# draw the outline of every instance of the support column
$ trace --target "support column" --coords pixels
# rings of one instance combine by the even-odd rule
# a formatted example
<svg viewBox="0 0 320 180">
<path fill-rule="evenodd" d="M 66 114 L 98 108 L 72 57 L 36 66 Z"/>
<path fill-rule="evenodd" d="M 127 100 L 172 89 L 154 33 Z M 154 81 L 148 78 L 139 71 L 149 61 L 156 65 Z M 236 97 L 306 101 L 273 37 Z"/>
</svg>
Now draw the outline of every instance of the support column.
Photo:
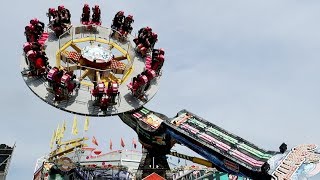
<svg viewBox="0 0 320 180">
<path fill-rule="evenodd" d="M 140 164 L 138 170 L 137 175 L 137 179 L 142 179 L 151 174 L 154 172 L 168 180 L 172 180 L 172 174 L 170 170 L 169 163 L 168 165 L 167 159 L 165 155 L 158 155 L 154 153 L 152 153 L 152 149 L 147 149 L 143 148 L 143 153 Z"/>
</svg>

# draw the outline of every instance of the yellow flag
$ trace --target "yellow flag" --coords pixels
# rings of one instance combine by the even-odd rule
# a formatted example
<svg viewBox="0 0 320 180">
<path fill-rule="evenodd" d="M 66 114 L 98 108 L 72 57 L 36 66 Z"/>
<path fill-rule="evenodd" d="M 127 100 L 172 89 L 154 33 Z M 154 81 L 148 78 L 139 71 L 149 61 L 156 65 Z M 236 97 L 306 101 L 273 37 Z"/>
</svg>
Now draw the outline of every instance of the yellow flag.
<svg viewBox="0 0 320 180">
<path fill-rule="evenodd" d="M 89 125 L 89 117 L 86 116 L 84 127 L 84 130 L 85 132 L 88 131 Z"/>
<path fill-rule="evenodd" d="M 66 129 L 66 122 L 64 121 L 60 131 L 60 135 L 59 135 L 61 139 L 64 137 L 64 133 Z"/>
<path fill-rule="evenodd" d="M 60 127 L 59 123 L 58 126 L 55 134 L 56 134 L 55 140 L 57 144 L 60 144 L 61 143 L 61 139 L 62 139 L 61 135 L 63 128 L 62 130 L 62 125 L 60 129 Z"/>
<path fill-rule="evenodd" d="M 50 149 L 52 149 L 53 148 L 56 137 L 56 132 L 54 129 L 53 133 L 50 144 Z"/>
<path fill-rule="evenodd" d="M 72 129 L 72 134 L 74 135 L 78 135 L 77 121 L 76 116 L 74 116 L 73 124 Z"/>
<path fill-rule="evenodd" d="M 57 129 L 55 132 L 55 141 L 59 141 L 60 137 L 60 130 L 59 123 Z"/>
</svg>

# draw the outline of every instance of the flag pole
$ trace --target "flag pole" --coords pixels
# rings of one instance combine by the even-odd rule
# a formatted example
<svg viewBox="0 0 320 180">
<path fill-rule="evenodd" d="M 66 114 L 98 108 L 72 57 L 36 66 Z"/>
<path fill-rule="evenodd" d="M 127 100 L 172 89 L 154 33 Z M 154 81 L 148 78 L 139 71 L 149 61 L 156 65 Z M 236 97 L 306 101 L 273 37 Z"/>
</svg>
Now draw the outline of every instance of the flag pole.
<svg viewBox="0 0 320 180">
<path fill-rule="evenodd" d="M 83 131 L 82 137 L 84 138 L 86 134 L 85 127 L 86 122 L 85 123 L 84 121 L 84 124 L 83 128 L 84 126 Z M 86 116 L 85 117 L 85 121 L 86 121 Z"/>
<path fill-rule="evenodd" d="M 122 166 L 122 149 L 120 152 L 120 166 Z"/>
</svg>

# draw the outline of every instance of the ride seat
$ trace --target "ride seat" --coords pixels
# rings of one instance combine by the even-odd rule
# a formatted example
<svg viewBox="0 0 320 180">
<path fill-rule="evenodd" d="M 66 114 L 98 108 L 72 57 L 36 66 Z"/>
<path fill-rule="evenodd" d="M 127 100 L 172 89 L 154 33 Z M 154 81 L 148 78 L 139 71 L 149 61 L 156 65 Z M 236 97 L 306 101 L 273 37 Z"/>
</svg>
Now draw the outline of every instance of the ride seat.
<svg viewBox="0 0 320 180">
<path fill-rule="evenodd" d="M 47 41 L 49 37 L 49 34 L 47 32 L 43 32 L 40 37 L 38 41 L 39 44 L 44 45 Z"/>
<path fill-rule="evenodd" d="M 69 84 L 71 77 L 69 74 L 64 74 L 61 79 L 61 84 L 65 86 L 67 86 Z"/>
<path fill-rule="evenodd" d="M 133 86 L 131 81 L 127 86 L 129 90 L 132 90 Z"/>
<path fill-rule="evenodd" d="M 35 58 L 36 54 L 36 52 L 32 50 L 29 50 L 26 55 L 29 60 L 33 60 Z"/>
<path fill-rule="evenodd" d="M 26 53 L 31 50 L 31 43 L 27 42 L 25 44 L 24 42 L 23 49 L 25 53 Z"/>
<path fill-rule="evenodd" d="M 101 26 L 102 23 L 100 22 L 102 21 L 96 22 L 91 21 L 89 24 L 99 26 Z"/>
<path fill-rule="evenodd" d="M 57 68 L 53 68 L 49 70 L 47 77 L 47 79 L 53 81 L 54 76 L 58 73 L 58 72 Z"/>
<path fill-rule="evenodd" d="M 89 21 L 81 21 L 81 24 L 86 25 L 90 25 L 92 23 Z"/>
<path fill-rule="evenodd" d="M 152 58 L 149 56 L 147 56 L 145 60 L 146 62 L 145 61 L 146 69 L 151 69 Z"/>
<path fill-rule="evenodd" d="M 90 91 L 92 96 L 96 97 L 98 94 L 98 90 L 96 89 L 91 89 L 91 91 Z"/>
<path fill-rule="evenodd" d="M 105 98 L 101 98 L 100 103 L 100 108 L 103 110 L 107 110 L 107 107 L 109 103 L 109 98 L 103 97 Z"/>
<path fill-rule="evenodd" d="M 147 77 L 149 81 L 150 81 L 156 77 L 157 75 L 155 71 L 153 70 L 147 70 Z"/>
</svg>

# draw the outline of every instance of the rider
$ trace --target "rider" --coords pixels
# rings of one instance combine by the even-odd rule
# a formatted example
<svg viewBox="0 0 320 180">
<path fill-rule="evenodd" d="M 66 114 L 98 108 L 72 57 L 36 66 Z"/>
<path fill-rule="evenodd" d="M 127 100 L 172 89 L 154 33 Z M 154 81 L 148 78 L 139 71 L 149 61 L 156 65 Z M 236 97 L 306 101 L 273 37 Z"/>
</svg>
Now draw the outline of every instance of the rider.
<svg viewBox="0 0 320 180">
<path fill-rule="evenodd" d="M 48 58 L 45 52 L 46 51 L 37 51 L 37 56 L 36 54 L 37 58 L 41 58 L 44 63 L 45 66 L 49 65 Z"/>
<path fill-rule="evenodd" d="M 130 34 L 132 30 L 133 29 L 131 24 L 134 22 L 133 17 L 132 15 L 127 15 L 129 16 L 125 17 L 124 22 L 122 28 L 125 32 L 125 34 Z"/>
<path fill-rule="evenodd" d="M 155 71 L 156 71 L 156 72 L 158 75 L 164 63 L 164 55 L 159 55 L 157 58 L 152 61 L 151 65 L 151 69 Z"/>
<path fill-rule="evenodd" d="M 34 42 L 38 41 L 39 38 L 41 34 L 38 34 L 40 33 L 36 31 L 35 27 L 31 24 L 29 24 L 29 25 L 25 27 L 25 37 L 26 35 L 27 42 Z"/>
<path fill-rule="evenodd" d="M 25 26 L 25 30 L 24 34 L 26 37 L 27 42 L 33 42 L 34 40 L 33 41 L 34 37 L 32 35 L 32 30 L 33 26 L 31 25 L 30 27 L 30 23 L 28 26 Z"/>
<path fill-rule="evenodd" d="M 124 12 L 122 11 L 118 11 L 120 12 L 117 12 L 113 20 L 112 28 L 117 29 L 115 30 L 119 30 L 121 26 L 124 21 L 125 15 L 124 17 Z"/>
<path fill-rule="evenodd" d="M 92 22 L 95 23 L 100 23 L 101 19 L 101 11 L 99 5 L 95 5 L 94 9 L 93 7 L 92 10 L 93 11 L 92 18 Z"/>
<path fill-rule="evenodd" d="M 134 40 L 132 41 L 134 41 L 136 45 L 140 44 L 142 39 L 141 40 L 142 34 L 144 34 L 146 30 L 146 28 L 142 28 L 140 29 L 139 29 L 138 33 L 138 37 L 134 38 Z"/>
<path fill-rule="evenodd" d="M 83 11 L 82 13 L 81 22 L 89 22 L 90 20 L 90 8 L 88 4 L 84 4 Z"/>
<path fill-rule="evenodd" d="M 149 37 L 148 41 L 149 41 L 151 48 L 153 48 L 158 39 L 156 38 L 158 37 L 157 33 L 155 33 L 153 32 L 151 36 L 152 37 Z"/>
<path fill-rule="evenodd" d="M 47 15 L 49 18 L 49 24 L 51 24 L 54 19 L 58 16 L 58 13 L 56 9 L 54 8 L 49 8 Z"/>
<path fill-rule="evenodd" d="M 108 85 L 107 91 L 107 95 L 109 98 L 110 103 L 115 103 L 116 100 L 115 99 L 118 94 L 118 84 L 115 82 L 109 82 Z"/>
<path fill-rule="evenodd" d="M 60 16 L 55 16 L 57 17 L 53 20 L 52 24 L 52 28 L 58 38 L 63 32 L 63 29 L 61 20 Z"/>
<path fill-rule="evenodd" d="M 35 42 L 31 44 L 31 49 L 35 51 L 41 51 L 42 49 L 42 45 L 40 43 L 36 42 Z"/>
<path fill-rule="evenodd" d="M 62 22 L 62 23 L 71 24 L 71 15 L 69 10 L 67 9 L 62 5 L 61 5 L 59 6 L 58 7 L 58 14 L 60 15 Z"/>
<path fill-rule="evenodd" d="M 68 15 L 66 11 L 64 10 L 60 13 L 61 23 L 64 24 L 66 27 L 68 23 L 69 24 L 70 24 L 70 20 Z"/>
<path fill-rule="evenodd" d="M 138 36 L 138 41 L 146 46 L 148 38 L 150 37 L 152 32 L 152 28 L 151 28 L 147 26 L 146 28 L 140 29 Z"/>
<path fill-rule="evenodd" d="M 24 52 L 27 54 L 27 52 L 31 50 L 36 51 L 34 52 L 41 51 L 42 49 L 42 45 L 40 43 L 36 42 L 31 42 L 33 43 L 27 42 L 26 42 L 23 47 Z"/>
<path fill-rule="evenodd" d="M 36 32 L 37 30 L 38 34 L 42 34 L 44 30 L 45 25 L 44 24 L 44 23 L 40 21 L 36 18 L 35 18 L 31 20 L 30 21 L 30 25 L 31 23 L 34 27 Z"/>
<path fill-rule="evenodd" d="M 162 48 L 158 49 L 153 49 L 152 54 L 152 59 L 156 58 L 157 57 L 159 56 L 157 55 L 164 55 L 165 53 L 164 49 Z"/>
</svg>

